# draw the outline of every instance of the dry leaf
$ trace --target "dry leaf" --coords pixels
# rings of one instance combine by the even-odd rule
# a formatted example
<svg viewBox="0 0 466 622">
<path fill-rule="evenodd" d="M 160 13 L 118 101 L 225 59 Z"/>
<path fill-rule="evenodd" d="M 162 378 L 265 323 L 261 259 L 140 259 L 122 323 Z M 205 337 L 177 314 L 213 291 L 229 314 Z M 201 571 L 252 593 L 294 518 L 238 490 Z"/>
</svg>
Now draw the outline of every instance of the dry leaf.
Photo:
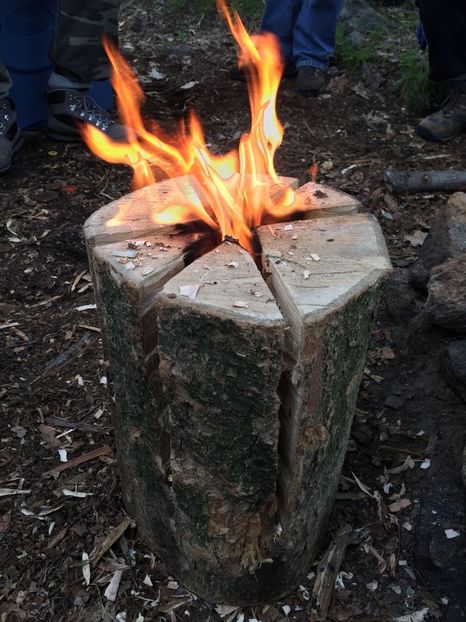
<svg viewBox="0 0 466 622">
<path fill-rule="evenodd" d="M 18 489 L 4 488 L 0 488 L 0 497 L 12 495 L 19 495 L 32 493 L 30 489 Z"/>
<path fill-rule="evenodd" d="M 460 533 L 457 531 L 453 529 L 444 529 L 447 539 L 453 539 L 460 536 Z"/>
<path fill-rule="evenodd" d="M 74 491 L 67 489 L 63 489 L 62 491 L 64 496 L 80 498 L 84 498 L 88 496 L 92 496 L 93 494 L 94 493 L 82 492 Z"/>
<path fill-rule="evenodd" d="M 82 570 L 83 576 L 85 580 L 87 586 L 90 584 L 91 572 L 89 561 L 89 557 L 87 553 L 83 551 L 82 554 L 82 563 L 83 561 Z"/>
<path fill-rule="evenodd" d="M 199 81 L 190 81 L 190 82 L 183 84 L 185 85 L 180 86 L 180 89 L 185 90 L 191 89 L 192 88 L 196 85 L 199 84 Z"/>
<path fill-rule="evenodd" d="M 402 498 L 400 499 L 399 499 L 395 502 L 389 505 L 388 508 L 390 511 L 395 513 L 407 507 L 411 504 L 410 500 L 406 498 Z"/>
<path fill-rule="evenodd" d="M 122 570 L 116 570 L 113 576 L 104 593 L 104 596 L 109 600 L 113 602 L 116 600 L 117 595 L 121 579 L 123 572 Z"/>
<path fill-rule="evenodd" d="M 406 235 L 404 239 L 410 243 L 413 247 L 417 247 L 422 246 L 427 236 L 427 233 L 420 230 L 416 230 L 410 235 Z"/>
<path fill-rule="evenodd" d="M 393 622 L 423 622 L 428 614 L 430 609 L 426 607 L 422 609 L 415 612 L 394 618 L 393 617 Z"/>
<path fill-rule="evenodd" d="M 390 474 L 398 474 L 407 470 L 411 468 L 411 469 L 414 468 L 415 464 L 414 460 L 408 455 L 405 460 L 400 466 L 391 468 L 392 469 L 386 469 L 386 472 Z"/>
</svg>

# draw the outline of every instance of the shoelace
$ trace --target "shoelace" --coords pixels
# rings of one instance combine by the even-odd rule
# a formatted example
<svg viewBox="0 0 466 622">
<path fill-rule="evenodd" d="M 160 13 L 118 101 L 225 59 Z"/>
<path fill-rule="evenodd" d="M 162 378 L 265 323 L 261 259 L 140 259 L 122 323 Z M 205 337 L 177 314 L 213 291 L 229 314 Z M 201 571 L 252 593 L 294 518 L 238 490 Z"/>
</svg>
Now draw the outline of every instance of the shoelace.
<svg viewBox="0 0 466 622">
<path fill-rule="evenodd" d="M 461 91 L 452 91 L 447 97 L 444 102 L 441 109 L 443 113 L 447 116 L 451 115 L 455 108 L 459 107 L 466 111 L 466 94 Z M 462 102 L 460 102 L 460 98 L 464 98 Z"/>
<path fill-rule="evenodd" d="M 70 103 L 70 110 L 79 114 L 81 119 L 91 124 L 105 133 L 114 122 L 110 118 L 107 112 L 98 106 L 94 100 L 87 93 L 71 93 L 69 97 Z"/>
<path fill-rule="evenodd" d="M 5 99 L 0 101 L 0 137 L 5 133 L 9 126 L 11 121 L 11 108 L 9 102 Z"/>
</svg>

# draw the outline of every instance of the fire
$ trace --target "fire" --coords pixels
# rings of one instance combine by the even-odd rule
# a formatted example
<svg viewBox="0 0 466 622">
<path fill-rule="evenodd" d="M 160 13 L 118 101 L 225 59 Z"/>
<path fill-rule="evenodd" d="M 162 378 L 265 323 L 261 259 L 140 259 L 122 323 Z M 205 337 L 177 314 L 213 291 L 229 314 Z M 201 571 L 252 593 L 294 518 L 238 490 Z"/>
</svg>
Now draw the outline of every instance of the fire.
<svg viewBox="0 0 466 622">
<path fill-rule="evenodd" d="M 251 118 L 250 130 L 240 138 L 238 148 L 224 155 L 213 154 L 208 149 L 200 121 L 194 112 L 190 114 L 189 123 L 181 123 L 176 135 L 168 139 L 155 123 L 144 124 L 140 110 L 144 95 L 131 69 L 112 45 L 106 42 L 105 47 L 113 68 L 113 85 L 116 92 L 119 112 L 123 122 L 129 129 L 127 142 L 116 142 L 89 124 L 84 130 L 84 140 L 94 153 L 108 162 L 126 164 L 133 168 L 133 188 L 141 188 L 157 181 L 156 175 L 170 177 L 189 176 L 198 183 L 192 185 L 187 179 L 182 192 L 173 193 L 166 205 L 160 205 L 151 216 L 155 223 L 172 224 L 201 220 L 210 227 L 220 231 L 222 238 L 229 236 L 238 240 L 243 247 L 251 251 L 252 229 L 265 221 L 283 220 L 297 209 L 297 197 L 292 189 L 286 188 L 274 195 L 270 189 L 280 183 L 274 167 L 274 155 L 282 141 L 284 131 L 276 113 L 276 98 L 283 68 L 278 42 L 272 34 L 249 35 L 238 14 L 227 7 L 224 0 L 217 0 L 217 6 L 225 18 L 240 51 L 239 62 L 247 70 Z M 119 224 L 118 216 L 107 225 Z"/>
</svg>

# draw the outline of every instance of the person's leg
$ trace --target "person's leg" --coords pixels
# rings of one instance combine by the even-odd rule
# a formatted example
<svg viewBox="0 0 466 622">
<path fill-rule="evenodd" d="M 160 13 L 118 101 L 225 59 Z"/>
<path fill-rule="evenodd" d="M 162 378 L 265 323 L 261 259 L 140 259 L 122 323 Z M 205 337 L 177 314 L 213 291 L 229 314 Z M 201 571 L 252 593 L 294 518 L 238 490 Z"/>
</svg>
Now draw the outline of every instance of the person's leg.
<svg viewBox="0 0 466 622">
<path fill-rule="evenodd" d="M 274 34 L 279 39 L 283 61 L 285 65 L 283 77 L 292 77 L 296 72 L 294 62 L 292 56 L 293 32 L 295 22 L 303 0 L 266 0 L 265 6 L 261 21 L 260 32 L 266 32 Z M 244 81 L 246 80 L 246 73 L 244 69 L 235 66 L 230 69 L 230 74 L 233 79 Z"/>
<path fill-rule="evenodd" d="M 0 99 L 7 97 L 7 96 L 12 85 L 11 79 L 8 71 L 4 64 L 0 61 Z"/>
<path fill-rule="evenodd" d="M 124 127 L 113 122 L 107 112 L 99 107 L 89 95 L 88 91 L 93 81 L 107 79 L 110 72 L 108 60 L 102 45 L 102 36 L 106 36 L 117 42 L 119 0 L 61 0 L 56 31 L 50 55 L 56 67 L 49 80 L 48 105 L 49 109 L 48 122 L 48 133 L 51 137 L 61 140 L 80 140 L 82 124 L 90 123 L 114 139 L 121 140 L 126 137 L 126 131 Z"/>
<path fill-rule="evenodd" d="M 293 62 L 293 36 L 296 20 L 300 12 L 304 0 L 267 0 L 261 22 L 260 28 L 261 32 L 269 32 L 274 34 L 278 37 L 284 62 L 289 64 Z"/>
<path fill-rule="evenodd" d="M 428 45 L 430 78 L 436 81 L 447 83 L 451 91 L 451 95 L 441 110 L 423 119 L 417 128 L 418 134 L 427 140 L 444 142 L 453 138 L 466 129 L 466 36 L 466 3 L 462 0 L 443 0 L 440 8 L 436 0 L 419 0 L 420 17 L 425 33 Z"/>
<path fill-rule="evenodd" d="M 58 74 L 66 77 L 72 81 L 83 84 L 89 84 L 95 80 L 102 80 L 109 77 L 109 63 L 102 45 L 102 38 L 105 34 L 116 42 L 118 35 L 118 22 L 119 0 L 61 0 L 56 30 L 51 52 L 51 57 Z"/>
<path fill-rule="evenodd" d="M 21 147 L 22 141 L 21 133 L 18 124 L 14 105 L 12 101 L 9 97 L 9 91 L 12 85 L 11 79 L 8 70 L 0 60 L 0 174 L 7 172 L 11 165 L 12 158 L 15 152 Z"/>
<path fill-rule="evenodd" d="M 449 80 L 466 73 L 466 3 L 462 0 L 443 0 L 439 7 L 438 0 L 419 0 L 420 16 L 428 44 L 430 76 L 432 80 L 439 81 Z"/>
<path fill-rule="evenodd" d="M 329 65 L 329 59 L 335 48 L 336 30 L 339 16 L 344 0 L 302 0 L 302 5 L 296 20 L 293 33 L 293 56 L 298 69 L 297 90 L 304 95 L 317 95 L 324 85 L 325 74 Z"/>
<path fill-rule="evenodd" d="M 297 67 L 310 66 L 318 68 L 324 71 L 328 69 L 330 55 L 334 52 L 335 47 L 336 29 L 340 12 L 343 4 L 343 0 L 302 0 L 302 5 L 295 23 L 293 35 L 293 54 Z"/>
</svg>

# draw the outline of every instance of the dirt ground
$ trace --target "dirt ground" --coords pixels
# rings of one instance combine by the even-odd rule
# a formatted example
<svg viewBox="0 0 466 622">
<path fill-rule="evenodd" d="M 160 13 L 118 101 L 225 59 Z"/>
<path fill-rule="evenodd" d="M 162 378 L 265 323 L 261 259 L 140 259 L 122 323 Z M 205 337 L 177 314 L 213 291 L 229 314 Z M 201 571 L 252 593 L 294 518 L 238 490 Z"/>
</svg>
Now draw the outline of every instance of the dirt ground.
<svg viewBox="0 0 466 622">
<path fill-rule="evenodd" d="M 145 620 L 239 621 L 309 620 L 314 567 L 296 592 L 277 604 L 228 612 L 195 597 L 177 583 L 138 537 L 137 527 L 127 521 L 116 475 L 111 419 L 112 403 L 95 310 L 82 308 L 94 303 L 82 232 L 84 220 L 102 205 L 130 191 L 129 171 L 100 162 L 82 146 L 55 143 L 40 132 L 29 135 L 9 174 L 0 179 L 0 289 L 1 374 L 0 379 L 0 488 L 15 491 L 0 497 L 0 620 L 54 621 Z M 466 618 L 465 494 L 461 479 L 461 456 L 465 441 L 465 403 L 446 385 L 439 367 L 443 346 L 456 336 L 442 331 L 414 332 L 410 323 L 424 301 L 424 293 L 388 289 L 380 308 L 368 356 L 339 495 L 324 548 L 342 525 L 369 528 L 370 539 L 347 550 L 335 591 L 330 620 L 413 620 L 462 620 Z M 295 94 L 291 82 L 283 82 L 279 97 L 279 114 L 287 131 L 277 158 L 277 171 L 306 182 L 308 165 L 315 160 L 321 166 L 318 180 L 355 195 L 382 225 L 394 267 L 403 271 L 415 260 L 419 246 L 445 196 L 440 194 L 397 196 L 388 193 L 381 178 L 388 167 L 412 170 L 462 168 L 466 152 L 466 137 L 441 146 L 424 143 L 413 131 L 417 119 L 399 100 L 400 63 L 395 51 L 415 40 L 394 45 L 395 52 L 377 54 L 368 71 L 351 73 L 336 60 L 326 93 L 311 100 Z M 229 81 L 228 70 L 235 53 L 225 26 L 215 15 L 165 9 L 159 2 L 124 4 L 122 23 L 122 49 L 139 74 L 147 97 L 144 112 L 168 128 L 194 106 L 202 120 L 212 149 L 221 152 L 231 148 L 248 125 L 245 85 Z M 88 554 L 120 525 L 123 534 L 91 569 L 89 586 L 83 575 L 83 552 Z M 47 472 L 60 464 L 59 449 L 67 451 L 68 462 L 95 449 L 97 457 L 52 478 Z M 103 595 L 116 569 L 123 570 L 116 602 Z M 396 24 L 397 8 L 386 14 Z M 447 539 L 447 529 L 460 534 Z"/>
</svg>

